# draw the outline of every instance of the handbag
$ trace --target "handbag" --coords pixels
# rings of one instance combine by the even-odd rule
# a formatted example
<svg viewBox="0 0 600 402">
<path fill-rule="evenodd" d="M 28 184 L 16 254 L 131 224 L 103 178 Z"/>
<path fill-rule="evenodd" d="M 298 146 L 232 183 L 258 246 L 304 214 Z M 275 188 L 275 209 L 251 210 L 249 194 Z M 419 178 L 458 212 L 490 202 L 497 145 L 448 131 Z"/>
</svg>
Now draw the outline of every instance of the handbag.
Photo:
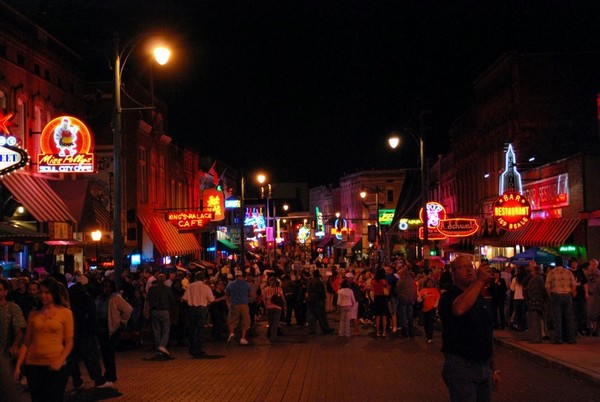
<svg viewBox="0 0 600 402">
<path fill-rule="evenodd" d="M 285 303 L 284 302 L 283 298 L 277 293 L 275 293 L 271 298 L 271 303 L 281 308 L 283 308 Z"/>
</svg>

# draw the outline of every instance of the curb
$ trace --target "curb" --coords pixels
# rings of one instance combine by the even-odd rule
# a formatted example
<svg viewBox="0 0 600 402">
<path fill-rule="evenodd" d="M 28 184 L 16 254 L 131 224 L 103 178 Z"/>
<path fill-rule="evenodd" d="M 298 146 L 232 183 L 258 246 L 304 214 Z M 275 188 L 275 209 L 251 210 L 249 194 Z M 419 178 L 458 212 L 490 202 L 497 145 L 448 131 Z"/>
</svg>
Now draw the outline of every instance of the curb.
<svg viewBox="0 0 600 402">
<path fill-rule="evenodd" d="M 572 365 L 566 362 L 543 353 L 519 346 L 513 342 L 500 338 L 494 337 L 494 345 L 501 346 L 534 358 L 538 360 L 546 363 L 554 367 L 567 370 L 571 373 L 582 377 L 582 379 L 595 384 L 600 384 L 600 378 L 596 375 L 589 372 L 581 367 Z"/>
</svg>

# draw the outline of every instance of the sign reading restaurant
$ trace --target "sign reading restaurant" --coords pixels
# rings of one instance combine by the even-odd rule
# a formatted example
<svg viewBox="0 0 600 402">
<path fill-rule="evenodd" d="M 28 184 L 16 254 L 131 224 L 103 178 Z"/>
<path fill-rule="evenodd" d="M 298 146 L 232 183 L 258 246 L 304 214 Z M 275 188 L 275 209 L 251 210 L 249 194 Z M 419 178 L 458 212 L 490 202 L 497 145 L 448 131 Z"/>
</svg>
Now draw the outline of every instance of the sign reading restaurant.
<svg viewBox="0 0 600 402">
<path fill-rule="evenodd" d="M 40 148 L 41 154 L 38 155 L 38 173 L 93 173 L 95 169 L 93 149 L 93 139 L 88 128 L 83 122 L 76 118 L 71 116 L 61 116 L 50 121 L 44 128 L 40 137 Z"/>
<path fill-rule="evenodd" d="M 511 231 L 523 228 L 530 218 L 531 212 L 530 204 L 526 197 L 516 192 L 508 191 L 497 198 L 493 205 L 493 216 L 496 221 L 503 229 Z"/>
</svg>

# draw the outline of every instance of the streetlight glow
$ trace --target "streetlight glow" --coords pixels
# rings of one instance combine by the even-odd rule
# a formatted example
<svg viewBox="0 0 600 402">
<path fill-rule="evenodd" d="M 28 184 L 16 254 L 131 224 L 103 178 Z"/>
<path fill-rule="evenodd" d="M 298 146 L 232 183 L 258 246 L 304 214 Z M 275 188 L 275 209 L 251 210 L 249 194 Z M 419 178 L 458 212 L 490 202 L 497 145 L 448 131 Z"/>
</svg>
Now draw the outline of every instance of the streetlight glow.
<svg viewBox="0 0 600 402">
<path fill-rule="evenodd" d="M 167 48 L 162 46 L 155 48 L 153 52 L 155 59 L 159 65 L 164 65 L 168 62 L 171 55 L 171 51 Z"/>
<path fill-rule="evenodd" d="M 388 142 L 390 146 L 392 149 L 396 149 L 398 147 L 400 143 L 400 139 L 399 137 L 394 135 L 388 139 Z"/>
</svg>

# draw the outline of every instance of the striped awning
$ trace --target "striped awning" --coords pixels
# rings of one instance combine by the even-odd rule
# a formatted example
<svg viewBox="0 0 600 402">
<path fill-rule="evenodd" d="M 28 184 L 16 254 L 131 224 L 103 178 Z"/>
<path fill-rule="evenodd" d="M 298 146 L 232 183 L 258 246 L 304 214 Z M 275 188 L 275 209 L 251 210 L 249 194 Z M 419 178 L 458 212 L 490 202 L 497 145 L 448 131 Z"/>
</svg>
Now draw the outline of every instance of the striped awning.
<svg viewBox="0 0 600 402">
<path fill-rule="evenodd" d="M 35 176 L 23 171 L 19 171 L 2 177 L 1 183 L 6 187 L 18 202 L 22 204 L 35 219 L 39 222 L 49 222 L 49 221 L 77 223 L 77 219 L 73 216 L 63 201 L 49 185 L 45 179 Z"/>
<path fill-rule="evenodd" d="M 105 232 L 112 231 L 112 217 L 109 211 L 96 199 L 92 197 L 92 205 L 96 226 L 99 229 Z"/>
<path fill-rule="evenodd" d="M 530 221 L 523 229 L 516 231 L 508 232 L 501 238 L 501 244 L 507 246 L 521 245 L 529 247 L 558 247 L 565 244 L 567 240 L 580 222 L 580 219 L 561 219 L 534 220 Z"/>
<path fill-rule="evenodd" d="M 193 233 L 180 233 L 177 228 L 170 223 L 165 221 L 164 217 L 148 216 L 140 216 L 139 219 L 152 242 L 155 248 L 161 256 L 173 256 L 192 255 L 198 259 L 201 247 L 196 237 Z"/>
</svg>

